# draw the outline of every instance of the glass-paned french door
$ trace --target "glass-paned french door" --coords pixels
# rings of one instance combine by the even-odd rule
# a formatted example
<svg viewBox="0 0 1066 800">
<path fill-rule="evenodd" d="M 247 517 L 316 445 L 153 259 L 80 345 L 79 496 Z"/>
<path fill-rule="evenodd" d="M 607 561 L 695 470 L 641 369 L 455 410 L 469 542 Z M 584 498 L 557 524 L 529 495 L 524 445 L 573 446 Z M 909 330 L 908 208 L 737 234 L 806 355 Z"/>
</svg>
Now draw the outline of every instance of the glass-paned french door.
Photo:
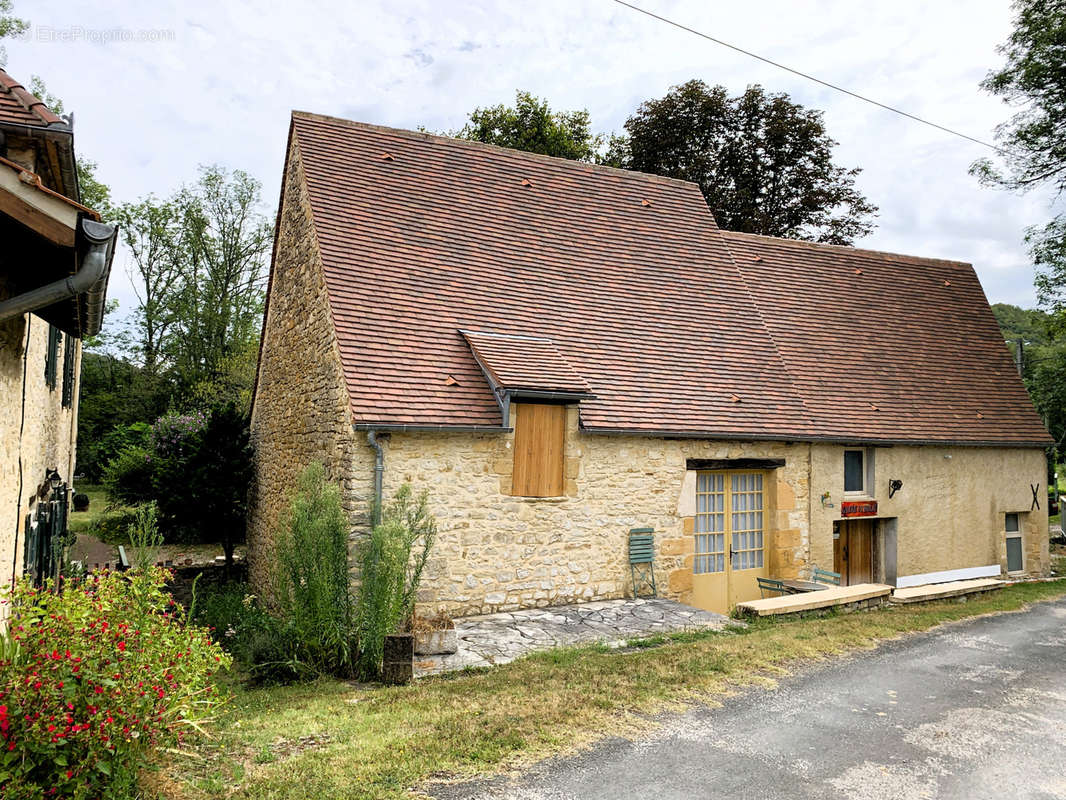
<svg viewBox="0 0 1066 800">
<path fill-rule="evenodd" d="M 764 565 L 764 482 L 762 473 L 738 473 L 704 472 L 697 475 L 696 497 L 694 574 L 706 574 L 726 571 L 728 557 L 730 570 L 761 569 Z"/>
</svg>

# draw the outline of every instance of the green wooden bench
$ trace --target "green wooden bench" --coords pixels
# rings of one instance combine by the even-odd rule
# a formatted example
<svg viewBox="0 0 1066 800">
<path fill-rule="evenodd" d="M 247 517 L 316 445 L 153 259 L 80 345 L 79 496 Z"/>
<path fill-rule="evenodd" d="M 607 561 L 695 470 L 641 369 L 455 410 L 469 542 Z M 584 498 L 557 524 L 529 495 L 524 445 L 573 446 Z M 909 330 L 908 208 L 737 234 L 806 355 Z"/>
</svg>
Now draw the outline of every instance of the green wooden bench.
<svg viewBox="0 0 1066 800">
<path fill-rule="evenodd" d="M 813 570 L 811 578 L 814 582 L 838 586 L 840 585 L 841 575 L 840 573 L 829 571 L 816 566 Z"/>
<path fill-rule="evenodd" d="M 634 598 L 639 597 L 639 589 L 641 585 L 650 587 L 652 597 L 658 596 L 654 572 L 654 528 L 637 528 L 630 530 L 628 542 L 630 567 Z"/>
<path fill-rule="evenodd" d="M 779 595 L 787 594 L 787 590 L 784 586 L 781 580 L 769 578 L 757 577 L 757 581 L 762 597 L 766 598 L 768 592 L 775 592 Z"/>
</svg>

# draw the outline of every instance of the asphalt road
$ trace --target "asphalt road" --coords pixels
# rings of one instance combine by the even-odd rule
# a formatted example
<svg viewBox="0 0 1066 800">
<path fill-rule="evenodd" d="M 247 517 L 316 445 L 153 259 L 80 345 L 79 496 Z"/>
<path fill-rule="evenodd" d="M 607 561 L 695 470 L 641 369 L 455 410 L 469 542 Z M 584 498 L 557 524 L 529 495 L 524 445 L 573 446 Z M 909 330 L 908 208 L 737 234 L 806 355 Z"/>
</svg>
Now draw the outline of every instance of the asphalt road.
<svg viewBox="0 0 1066 800">
<path fill-rule="evenodd" d="M 885 644 L 875 651 L 803 671 L 786 679 L 774 690 L 752 690 L 727 700 L 722 707 L 663 717 L 663 727 L 649 740 L 610 739 L 580 756 L 544 762 L 521 776 L 431 789 L 438 798 L 527 798 L 531 800 L 650 798 L 661 800 L 803 798 L 891 799 L 1066 798 L 1066 600 L 1036 605 L 1026 612 L 975 619 Z"/>
</svg>

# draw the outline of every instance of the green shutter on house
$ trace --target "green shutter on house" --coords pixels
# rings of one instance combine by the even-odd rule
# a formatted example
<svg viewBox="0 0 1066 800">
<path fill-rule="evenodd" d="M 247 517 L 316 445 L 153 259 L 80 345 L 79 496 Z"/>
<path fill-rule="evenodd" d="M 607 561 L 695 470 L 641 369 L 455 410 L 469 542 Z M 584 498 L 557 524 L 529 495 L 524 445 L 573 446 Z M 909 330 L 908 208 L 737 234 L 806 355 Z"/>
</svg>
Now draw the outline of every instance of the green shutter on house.
<svg viewBox="0 0 1066 800">
<path fill-rule="evenodd" d="M 62 394 L 62 406 L 68 408 L 72 406 L 73 401 L 75 378 L 75 339 L 68 334 L 64 338 L 64 360 Z"/>
<path fill-rule="evenodd" d="M 61 333 L 58 329 L 49 324 L 48 339 L 48 343 L 44 368 L 44 373 L 45 381 L 50 390 L 55 390 L 57 381 L 58 353 Z"/>
</svg>

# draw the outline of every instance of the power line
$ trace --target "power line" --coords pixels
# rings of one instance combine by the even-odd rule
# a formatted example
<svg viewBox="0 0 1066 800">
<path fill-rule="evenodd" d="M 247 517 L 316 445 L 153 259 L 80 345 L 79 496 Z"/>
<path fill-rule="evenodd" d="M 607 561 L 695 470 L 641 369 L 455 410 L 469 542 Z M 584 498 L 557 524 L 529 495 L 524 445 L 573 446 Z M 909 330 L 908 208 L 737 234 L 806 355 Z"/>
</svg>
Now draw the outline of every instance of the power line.
<svg viewBox="0 0 1066 800">
<path fill-rule="evenodd" d="M 739 47 L 622 0 L 611 0 L 613 2 L 674 27 L 768 64 L 880 108 L 969 141 L 1002 153 L 1002 149 L 992 144 L 875 100 L 819 78 Z"/>
</svg>

